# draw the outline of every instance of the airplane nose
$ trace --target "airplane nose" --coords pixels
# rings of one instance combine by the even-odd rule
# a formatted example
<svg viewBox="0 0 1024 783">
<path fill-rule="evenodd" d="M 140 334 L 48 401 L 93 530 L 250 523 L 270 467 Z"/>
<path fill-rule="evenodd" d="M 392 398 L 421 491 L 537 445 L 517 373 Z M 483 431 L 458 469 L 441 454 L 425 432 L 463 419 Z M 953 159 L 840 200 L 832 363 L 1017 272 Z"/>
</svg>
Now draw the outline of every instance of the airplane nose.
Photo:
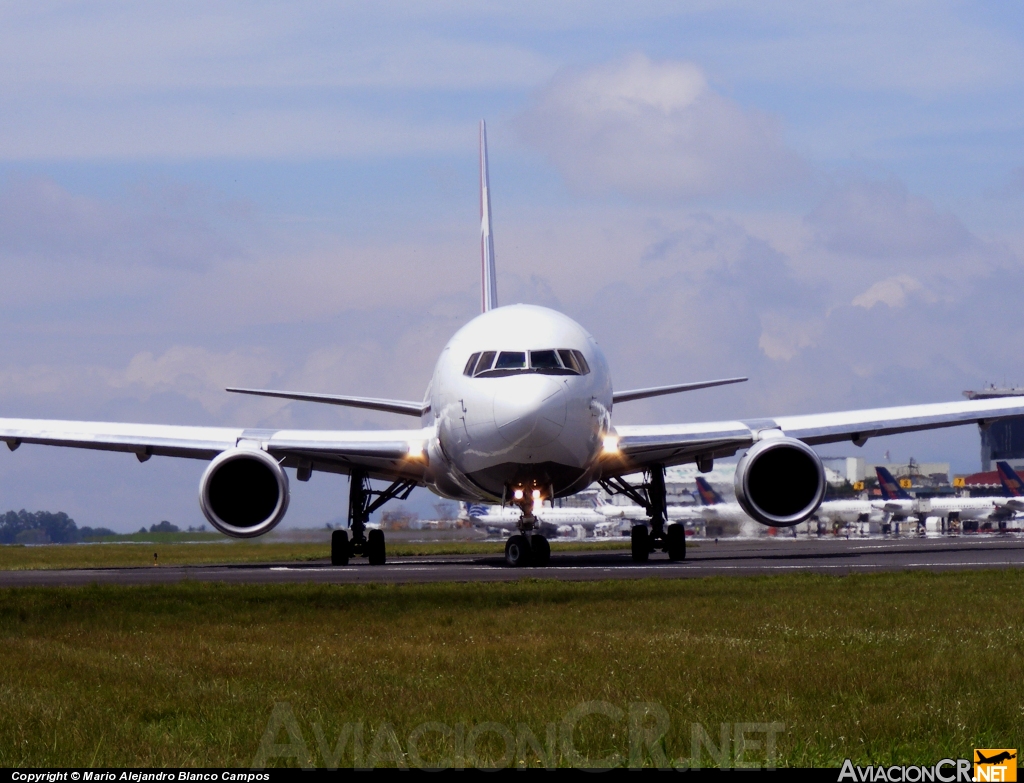
<svg viewBox="0 0 1024 783">
<path fill-rule="evenodd" d="M 543 446 L 557 439 L 565 425 L 567 408 L 564 385 L 557 377 L 535 374 L 503 377 L 501 391 L 496 394 L 493 403 L 494 421 L 503 439 L 513 445 L 532 447 Z"/>
</svg>

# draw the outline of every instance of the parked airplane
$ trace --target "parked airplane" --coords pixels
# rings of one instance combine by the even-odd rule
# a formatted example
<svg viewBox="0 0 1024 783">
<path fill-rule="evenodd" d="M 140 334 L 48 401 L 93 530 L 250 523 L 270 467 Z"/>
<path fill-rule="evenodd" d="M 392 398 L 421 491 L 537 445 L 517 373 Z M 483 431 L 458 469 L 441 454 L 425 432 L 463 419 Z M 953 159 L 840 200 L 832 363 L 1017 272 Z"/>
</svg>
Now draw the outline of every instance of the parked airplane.
<svg viewBox="0 0 1024 783">
<path fill-rule="evenodd" d="M 915 514 L 916 506 L 914 499 L 905 491 L 887 469 L 882 467 L 876 467 L 876 474 L 882 497 L 880 508 L 891 518 L 899 520 L 905 519 Z"/>
<path fill-rule="evenodd" d="M 877 510 L 872 508 L 870 500 L 824 500 L 812 516 L 820 520 L 830 522 L 851 523 L 873 521 L 881 521 L 883 515 Z M 703 505 L 700 510 L 706 521 L 720 520 L 741 524 L 751 519 L 738 503 L 728 503 L 700 476 L 696 480 L 699 496 Z"/>
<path fill-rule="evenodd" d="M 595 495 L 592 505 L 565 507 L 540 504 L 534 506 L 534 514 L 537 519 L 536 530 L 543 534 L 570 528 L 581 528 L 588 532 L 619 529 L 626 519 L 634 525 L 647 519 L 648 512 L 645 507 L 633 504 L 609 504 L 599 495 Z M 466 503 L 464 507 L 465 518 L 475 526 L 492 529 L 516 530 L 519 526 L 523 511 L 517 506 L 503 506 Z M 666 507 L 667 518 L 672 521 L 689 521 L 701 518 L 694 512 L 695 506 L 670 506 Z"/>
<path fill-rule="evenodd" d="M 1004 521 L 1014 516 L 1024 505 L 1010 504 L 1007 498 L 999 497 L 957 497 L 912 499 L 885 467 L 877 466 L 876 471 L 883 496 L 882 509 L 896 519 L 900 519 L 915 516 L 922 520 L 929 516 L 981 521 Z"/>
<path fill-rule="evenodd" d="M 813 515 L 820 520 L 831 523 L 850 524 L 861 522 L 882 522 L 885 514 L 868 500 L 852 499 L 825 500 Z"/>
<path fill-rule="evenodd" d="M 997 469 L 1000 480 L 1007 497 L 1003 499 L 1006 506 L 1012 508 L 1015 512 L 1024 511 L 1024 481 L 1006 461 L 997 461 Z"/>
<path fill-rule="evenodd" d="M 516 504 L 521 512 L 519 530 L 505 545 L 509 565 L 546 564 L 550 552 L 545 538 L 536 532 L 535 504 L 575 493 L 596 481 L 625 494 L 647 510 L 650 523 L 633 527 L 632 555 L 642 562 L 658 547 L 675 560 L 686 557 L 683 525 L 667 525 L 664 468 L 694 461 L 701 470 L 710 470 L 715 459 L 745 451 L 736 468 L 735 486 L 738 505 L 754 519 L 765 525 L 792 526 L 812 516 L 825 493 L 825 473 L 813 446 L 846 440 L 862 446 L 869 438 L 949 426 L 987 423 L 1002 417 L 1024 415 L 1024 400 L 999 398 L 818 414 L 700 423 L 615 426 L 612 406 L 640 399 L 740 382 L 740 377 L 614 392 L 607 359 L 593 337 L 574 320 L 549 308 L 527 305 L 498 306 L 485 127 L 480 123 L 482 313 L 460 329 L 443 349 L 421 402 L 302 392 L 236 388 L 235 392 L 384 411 L 421 419 L 419 428 L 352 431 L 183 426 L 0 418 L 0 437 L 12 451 L 24 443 L 119 451 L 134 454 L 142 463 L 155 455 L 210 460 L 198 486 L 201 510 L 215 528 L 232 537 L 254 537 L 268 532 L 283 519 L 289 503 L 288 468 L 303 482 L 315 472 L 349 474 L 349 531 L 334 531 L 331 562 L 343 564 L 354 554 L 366 554 L 373 565 L 386 562 L 383 531 L 365 531 L 371 513 L 393 498 L 405 498 L 416 485 L 457 501 Z M 642 472 L 646 479 L 632 483 L 623 477 Z M 374 488 L 371 479 L 390 481 L 385 488 Z"/>
<path fill-rule="evenodd" d="M 1024 482 L 1008 462 L 1004 461 L 997 461 L 997 473 L 1004 491 L 1011 497 L 1020 497 L 1024 496 Z"/>
<path fill-rule="evenodd" d="M 696 477 L 697 492 L 701 505 L 696 509 L 702 519 L 707 523 L 730 523 L 736 526 L 741 526 L 752 521 L 750 516 L 738 502 L 727 502 L 703 477 Z"/>
<path fill-rule="evenodd" d="M 587 531 L 594 531 L 598 526 L 613 520 L 632 519 L 645 519 L 648 512 L 643 507 L 634 505 L 622 506 L 598 502 L 596 506 L 578 507 L 553 507 L 535 503 L 534 514 L 537 520 L 535 527 L 542 535 L 564 526 L 581 527 Z M 523 513 L 518 506 L 500 506 L 466 503 L 466 518 L 475 526 L 511 530 L 517 530 Z"/>
<path fill-rule="evenodd" d="M 1008 520 L 1015 517 L 1019 513 L 1024 512 L 1024 482 L 1011 465 L 1005 461 L 997 461 L 997 470 L 1005 496 L 995 498 L 994 501 L 1002 510 L 1000 521 Z"/>
</svg>

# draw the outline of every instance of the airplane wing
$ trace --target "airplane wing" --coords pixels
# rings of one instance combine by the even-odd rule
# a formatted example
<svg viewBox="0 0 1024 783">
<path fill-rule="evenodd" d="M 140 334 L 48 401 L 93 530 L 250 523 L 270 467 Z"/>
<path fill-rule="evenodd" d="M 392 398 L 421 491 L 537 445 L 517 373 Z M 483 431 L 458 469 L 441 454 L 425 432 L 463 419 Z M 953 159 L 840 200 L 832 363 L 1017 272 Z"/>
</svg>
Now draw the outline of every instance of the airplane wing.
<svg viewBox="0 0 1024 783">
<path fill-rule="evenodd" d="M 256 446 L 275 456 L 286 467 L 310 467 L 314 470 L 347 474 L 354 467 L 366 469 L 372 478 L 422 480 L 424 469 L 423 446 L 432 434 L 429 430 L 373 430 L 355 431 L 281 430 L 24 419 L 0 419 L 0 438 L 12 451 L 25 443 L 133 453 L 142 462 L 154 455 L 210 460 L 223 451 L 242 445 Z"/>
<path fill-rule="evenodd" d="M 732 378 L 688 383 L 615 392 L 613 394 L 613 405 L 635 400 L 684 392 L 748 381 L 746 377 Z"/>
<path fill-rule="evenodd" d="M 265 390 L 228 387 L 227 392 L 337 405 L 389 412 L 404 415 L 420 417 L 430 410 L 430 404 L 426 402 L 418 402 L 326 394 L 271 390 Z"/>
<path fill-rule="evenodd" d="M 860 446 L 873 437 L 969 424 L 985 425 L 1001 418 L 1024 415 L 1024 396 L 816 414 L 788 416 L 763 419 L 694 424 L 617 426 L 602 458 L 604 476 L 618 475 L 656 464 L 668 466 L 706 459 L 730 456 L 752 445 L 764 432 L 773 430 L 811 445 L 848 441 Z"/>
</svg>

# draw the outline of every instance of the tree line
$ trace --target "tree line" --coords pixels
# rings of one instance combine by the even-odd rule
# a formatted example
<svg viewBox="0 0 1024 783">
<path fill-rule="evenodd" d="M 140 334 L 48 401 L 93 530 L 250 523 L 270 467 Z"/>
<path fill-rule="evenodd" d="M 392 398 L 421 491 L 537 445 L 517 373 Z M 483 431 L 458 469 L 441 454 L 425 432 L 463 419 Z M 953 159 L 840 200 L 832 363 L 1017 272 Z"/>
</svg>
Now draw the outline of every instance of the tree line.
<svg viewBox="0 0 1024 783">
<path fill-rule="evenodd" d="M 72 543 L 116 534 L 108 528 L 78 527 L 73 519 L 63 512 L 49 512 L 45 511 L 29 512 L 23 509 L 19 511 L 9 511 L 0 516 L 0 543 L 5 544 L 26 543 Z"/>
</svg>

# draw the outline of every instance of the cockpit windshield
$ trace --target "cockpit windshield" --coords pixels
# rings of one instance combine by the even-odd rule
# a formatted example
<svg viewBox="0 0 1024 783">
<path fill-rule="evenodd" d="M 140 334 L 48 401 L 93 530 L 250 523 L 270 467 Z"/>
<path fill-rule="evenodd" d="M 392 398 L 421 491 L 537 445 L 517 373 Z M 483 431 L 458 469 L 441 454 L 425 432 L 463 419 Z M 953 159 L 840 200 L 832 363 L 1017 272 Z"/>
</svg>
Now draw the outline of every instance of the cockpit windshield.
<svg viewBox="0 0 1024 783">
<path fill-rule="evenodd" d="M 503 351 L 499 353 L 497 360 L 494 365 L 494 370 L 520 370 L 526 368 L 526 352 L 515 352 Z"/>
<path fill-rule="evenodd" d="M 530 351 L 530 362 L 532 368 L 539 369 L 559 369 L 561 365 L 554 350 L 544 350 L 540 351 Z"/>
<path fill-rule="evenodd" d="M 532 351 L 485 351 L 472 354 L 467 360 L 463 374 L 470 377 L 498 377 L 512 374 L 527 373 L 536 373 L 554 375 L 586 375 L 591 371 L 581 351 L 566 349 L 548 349 Z"/>
</svg>

